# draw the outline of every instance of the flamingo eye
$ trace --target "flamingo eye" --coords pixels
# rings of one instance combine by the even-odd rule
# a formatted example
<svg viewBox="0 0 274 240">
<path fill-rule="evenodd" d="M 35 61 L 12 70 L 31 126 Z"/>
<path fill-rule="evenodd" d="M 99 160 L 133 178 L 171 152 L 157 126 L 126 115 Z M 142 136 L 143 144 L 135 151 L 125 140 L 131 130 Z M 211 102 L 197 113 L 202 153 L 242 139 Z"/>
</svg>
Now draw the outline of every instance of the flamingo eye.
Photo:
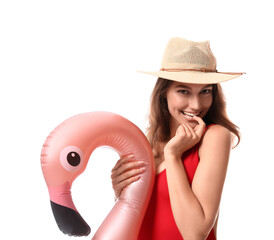
<svg viewBox="0 0 274 240">
<path fill-rule="evenodd" d="M 82 151 L 77 147 L 73 146 L 66 146 L 60 153 L 60 160 L 61 164 L 66 170 L 71 172 L 75 172 L 82 168 L 84 158 L 83 155 Z"/>
<path fill-rule="evenodd" d="M 70 165 L 74 167 L 78 166 L 80 164 L 81 158 L 80 160 L 80 155 L 76 152 L 69 152 L 67 156 L 67 160 Z"/>
</svg>

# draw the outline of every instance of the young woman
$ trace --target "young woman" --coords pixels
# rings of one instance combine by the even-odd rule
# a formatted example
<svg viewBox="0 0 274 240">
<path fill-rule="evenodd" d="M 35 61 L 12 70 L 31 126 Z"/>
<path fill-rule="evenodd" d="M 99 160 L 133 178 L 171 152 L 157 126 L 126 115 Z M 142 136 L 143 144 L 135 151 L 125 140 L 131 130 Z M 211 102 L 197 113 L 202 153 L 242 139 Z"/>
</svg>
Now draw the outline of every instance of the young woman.
<svg viewBox="0 0 274 240">
<path fill-rule="evenodd" d="M 138 240 L 186 240 L 193 239 L 198 240 L 202 239 L 215 240 L 220 201 L 226 174 L 233 136 L 237 137 L 239 142 L 240 136 L 237 126 L 232 123 L 226 115 L 224 97 L 219 83 L 239 76 L 243 73 L 221 73 L 216 71 L 216 60 L 209 47 L 209 42 L 194 42 L 179 38 L 173 38 L 169 42 L 164 53 L 161 70 L 156 72 L 145 72 L 159 77 L 152 94 L 147 137 L 151 145 L 154 154 L 156 169 L 156 175 L 154 189 L 142 226 Z M 139 179 L 139 174 L 144 171 L 144 166 L 130 155 L 121 158 L 112 170 L 112 182 L 116 198 L 118 199 L 124 187 Z"/>
</svg>

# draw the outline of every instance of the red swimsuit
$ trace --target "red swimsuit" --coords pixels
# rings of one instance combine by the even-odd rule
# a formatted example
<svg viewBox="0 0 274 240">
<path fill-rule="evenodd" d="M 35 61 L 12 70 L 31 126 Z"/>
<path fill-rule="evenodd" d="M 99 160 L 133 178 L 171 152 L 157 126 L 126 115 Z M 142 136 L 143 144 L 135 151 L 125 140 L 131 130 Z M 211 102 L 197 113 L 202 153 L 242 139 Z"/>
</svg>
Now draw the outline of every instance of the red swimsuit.
<svg viewBox="0 0 274 240">
<path fill-rule="evenodd" d="M 184 240 L 180 233 L 177 227 L 172 213 L 169 196 L 168 188 L 167 184 L 166 171 L 164 170 L 155 177 L 155 183 L 151 199 L 143 222 L 140 232 L 138 240 Z M 182 157 L 184 166 L 188 177 L 189 183 L 191 184 L 197 167 L 199 162 L 199 158 L 198 153 L 199 143 L 197 145 L 185 152 Z M 206 240 L 216 240 L 213 228 Z"/>
</svg>

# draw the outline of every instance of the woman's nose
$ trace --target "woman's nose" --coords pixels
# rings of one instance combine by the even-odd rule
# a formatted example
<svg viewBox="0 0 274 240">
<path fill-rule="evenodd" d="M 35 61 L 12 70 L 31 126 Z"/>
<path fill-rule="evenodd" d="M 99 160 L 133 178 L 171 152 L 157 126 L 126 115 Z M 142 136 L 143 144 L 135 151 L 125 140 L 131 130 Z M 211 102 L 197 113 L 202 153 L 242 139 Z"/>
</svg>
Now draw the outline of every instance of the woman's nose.
<svg viewBox="0 0 274 240">
<path fill-rule="evenodd" d="M 194 110 L 200 110 L 201 106 L 201 98 L 200 100 L 199 96 L 192 96 L 189 100 L 189 107 Z"/>
</svg>

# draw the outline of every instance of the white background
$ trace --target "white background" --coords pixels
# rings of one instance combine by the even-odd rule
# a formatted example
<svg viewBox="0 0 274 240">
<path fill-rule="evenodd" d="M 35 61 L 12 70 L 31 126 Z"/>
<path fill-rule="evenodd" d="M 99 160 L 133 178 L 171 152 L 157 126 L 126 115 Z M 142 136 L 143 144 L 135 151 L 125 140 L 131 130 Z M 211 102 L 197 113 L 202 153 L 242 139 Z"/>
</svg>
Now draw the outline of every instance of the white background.
<svg viewBox="0 0 274 240">
<path fill-rule="evenodd" d="M 0 187 L 1 203 L 1 235 L 6 239 L 26 238 L 31 239 L 71 239 L 59 231 L 52 214 L 47 190 L 40 167 L 40 152 L 44 141 L 49 133 L 64 120 L 78 113 L 94 111 L 109 111 L 123 115 L 145 131 L 150 95 L 156 79 L 136 72 L 136 70 L 158 70 L 164 49 L 169 38 L 176 36 L 198 41 L 210 40 L 212 50 L 217 58 L 219 71 L 247 71 L 245 76 L 222 84 L 226 95 L 229 116 L 241 128 L 242 140 L 239 146 L 231 152 L 231 158 L 221 204 L 218 233 L 218 239 L 274 239 L 273 232 L 274 197 L 272 185 L 274 181 L 272 145 L 273 141 L 273 60 L 274 46 L 272 1 L 241 1 L 237 0 L 223 1 L 159 1 L 140 0 L 136 1 L 109 0 L 95 1 L 26 0 L 22 1 L 4 0 L 0 2 L 0 92 L 1 115 L 0 121 L 1 161 Z M 79 211 L 90 225 L 94 233 L 112 206 L 113 200 L 110 177 L 110 171 L 118 157 L 113 151 L 106 149 L 97 149 L 91 157 L 90 162 L 85 172 L 75 182 L 72 189 L 75 203 Z M 82 239 L 91 239 L 91 236 Z"/>
</svg>

